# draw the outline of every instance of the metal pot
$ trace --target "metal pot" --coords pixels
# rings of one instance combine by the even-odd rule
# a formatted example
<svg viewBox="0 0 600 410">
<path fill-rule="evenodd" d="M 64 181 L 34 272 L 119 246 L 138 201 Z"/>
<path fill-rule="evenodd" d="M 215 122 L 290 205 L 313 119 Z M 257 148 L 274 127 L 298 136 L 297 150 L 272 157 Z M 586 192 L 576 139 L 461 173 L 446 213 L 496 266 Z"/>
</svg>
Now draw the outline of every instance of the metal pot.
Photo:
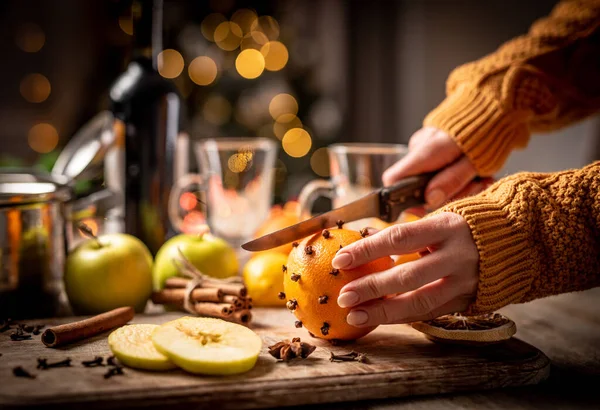
<svg viewBox="0 0 600 410">
<path fill-rule="evenodd" d="M 0 317 L 23 318 L 45 317 L 68 314 L 69 310 L 63 286 L 63 272 L 68 245 L 72 240 L 70 227 L 74 223 L 73 213 L 88 208 L 96 214 L 111 206 L 115 199 L 109 191 L 99 191 L 84 198 L 75 200 L 73 188 L 68 179 L 37 172 L 16 170 L 0 173 Z"/>
</svg>

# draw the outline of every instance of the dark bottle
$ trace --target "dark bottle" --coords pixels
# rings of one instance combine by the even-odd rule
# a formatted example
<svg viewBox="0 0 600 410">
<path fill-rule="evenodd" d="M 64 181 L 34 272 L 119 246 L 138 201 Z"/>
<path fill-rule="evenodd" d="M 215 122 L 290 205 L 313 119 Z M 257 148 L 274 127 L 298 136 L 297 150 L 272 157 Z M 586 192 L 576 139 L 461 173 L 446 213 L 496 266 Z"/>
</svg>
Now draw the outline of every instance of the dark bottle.
<svg viewBox="0 0 600 410">
<path fill-rule="evenodd" d="M 169 194 L 174 182 L 177 140 L 181 129 L 181 116 L 182 104 L 181 99 L 173 83 L 161 77 L 157 70 L 157 57 L 162 49 L 162 0 L 134 0 L 132 6 L 134 44 L 130 63 L 123 74 L 115 81 L 110 90 L 111 109 L 118 120 L 122 121 L 124 154 L 118 157 L 117 164 L 107 163 L 107 167 L 114 166 L 114 172 L 119 175 L 116 190 L 123 192 L 124 203 L 122 208 L 125 231 L 141 239 L 154 254 L 169 236 L 174 233 L 168 215 L 168 206 Z"/>
</svg>

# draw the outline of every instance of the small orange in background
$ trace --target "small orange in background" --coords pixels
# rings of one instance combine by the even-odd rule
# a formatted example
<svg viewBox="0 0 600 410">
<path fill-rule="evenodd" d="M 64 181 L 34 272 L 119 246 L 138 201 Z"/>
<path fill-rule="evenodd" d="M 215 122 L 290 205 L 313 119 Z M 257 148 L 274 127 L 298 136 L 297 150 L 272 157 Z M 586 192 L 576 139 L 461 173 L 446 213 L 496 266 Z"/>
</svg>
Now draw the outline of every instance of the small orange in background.
<svg viewBox="0 0 600 410">
<path fill-rule="evenodd" d="M 283 290 L 283 280 L 284 274 L 281 269 L 287 262 L 287 255 L 277 252 L 261 252 L 249 260 L 243 268 L 243 279 L 248 291 L 248 296 L 252 298 L 254 306 L 266 307 L 285 306 L 285 300 L 281 300 L 278 296 Z"/>
<path fill-rule="evenodd" d="M 346 317 L 351 309 L 338 307 L 337 300 L 341 288 L 346 284 L 363 276 L 391 268 L 395 264 L 390 257 L 384 257 L 350 270 L 336 270 L 332 268 L 331 262 L 340 248 L 362 239 L 360 232 L 342 229 L 330 229 L 306 238 L 294 247 L 289 256 L 284 277 L 284 290 L 288 308 L 292 310 L 301 325 L 316 337 L 325 339 L 350 340 L 355 340 L 371 332 L 376 327 L 361 328 L 350 325 L 346 322 Z"/>
<path fill-rule="evenodd" d="M 302 220 L 298 215 L 298 208 L 295 201 L 289 201 L 283 207 L 276 205 L 272 208 L 269 216 L 265 222 L 259 227 L 255 233 L 254 237 L 257 238 L 285 228 L 300 222 Z M 269 252 L 278 252 L 288 255 L 292 249 L 292 245 L 290 242 L 289 244 L 285 244 L 273 249 L 270 249 Z"/>
</svg>

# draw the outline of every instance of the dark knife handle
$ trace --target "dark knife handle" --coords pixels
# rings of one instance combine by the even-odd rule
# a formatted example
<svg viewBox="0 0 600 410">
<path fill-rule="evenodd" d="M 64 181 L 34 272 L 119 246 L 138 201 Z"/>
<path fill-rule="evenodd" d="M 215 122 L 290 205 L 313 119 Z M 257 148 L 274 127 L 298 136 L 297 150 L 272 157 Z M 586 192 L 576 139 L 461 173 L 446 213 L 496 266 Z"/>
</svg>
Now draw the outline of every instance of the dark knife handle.
<svg viewBox="0 0 600 410">
<path fill-rule="evenodd" d="M 397 220 L 401 212 L 407 209 L 425 204 L 424 194 L 426 186 L 435 174 L 431 173 L 404 178 L 398 183 L 389 187 L 383 188 L 380 192 L 380 219 L 386 222 L 393 222 Z"/>
</svg>

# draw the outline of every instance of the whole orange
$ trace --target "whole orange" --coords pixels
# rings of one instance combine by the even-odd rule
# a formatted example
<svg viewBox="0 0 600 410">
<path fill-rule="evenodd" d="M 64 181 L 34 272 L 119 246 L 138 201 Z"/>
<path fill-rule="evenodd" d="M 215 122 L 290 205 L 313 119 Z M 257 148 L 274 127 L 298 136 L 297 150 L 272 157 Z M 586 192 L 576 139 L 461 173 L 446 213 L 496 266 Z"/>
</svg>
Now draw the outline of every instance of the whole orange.
<svg viewBox="0 0 600 410">
<path fill-rule="evenodd" d="M 274 209 L 266 221 L 259 227 L 254 236 L 257 238 L 271 233 L 285 228 L 300 222 L 300 218 L 296 214 L 279 209 Z M 279 252 L 287 255 L 292 249 L 292 245 L 290 242 L 289 244 L 285 244 L 273 249 L 269 250 L 271 252 Z"/>
<path fill-rule="evenodd" d="M 284 277 L 284 291 L 286 296 L 288 309 L 292 310 L 296 317 L 308 331 L 316 337 L 326 339 L 355 340 L 371 332 L 376 327 L 361 328 L 350 325 L 346 322 L 346 317 L 351 310 L 348 308 L 340 308 L 337 303 L 340 290 L 346 284 L 363 276 L 391 268 L 395 264 L 390 257 L 384 257 L 350 270 L 336 270 L 332 268 L 331 262 L 340 248 L 362 239 L 361 234 L 355 231 L 340 229 L 330 229 L 306 238 L 296 246 L 289 255 Z"/>
</svg>

